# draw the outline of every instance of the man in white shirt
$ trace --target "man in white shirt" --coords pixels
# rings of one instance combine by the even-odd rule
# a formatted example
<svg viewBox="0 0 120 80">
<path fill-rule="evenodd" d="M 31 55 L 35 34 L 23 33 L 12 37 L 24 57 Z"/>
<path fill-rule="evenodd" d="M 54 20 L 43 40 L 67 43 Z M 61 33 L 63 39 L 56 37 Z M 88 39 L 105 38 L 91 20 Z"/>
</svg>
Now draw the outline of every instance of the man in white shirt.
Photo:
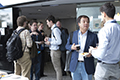
<svg viewBox="0 0 120 80">
<path fill-rule="evenodd" d="M 98 59 L 98 62 L 96 68 L 95 74 L 94 77 L 95 75 L 95 80 L 119 80 L 120 72 L 119 66 L 118 62 L 120 61 L 120 33 L 119 35 L 120 31 L 120 25 L 118 24 L 117 24 L 116 20 L 113 19 L 115 14 L 115 8 L 113 4 L 109 3 L 105 3 L 100 9 L 102 16 L 102 17 L 105 22 L 104 27 L 100 30 L 98 35 L 99 39 L 99 46 L 96 48 L 90 47 L 89 52 L 93 56 Z"/>
<path fill-rule="evenodd" d="M 62 73 L 60 60 L 61 56 L 61 51 L 59 50 L 59 46 L 62 42 L 61 37 L 61 32 L 59 28 L 57 28 L 57 26 L 55 24 L 55 20 L 54 16 L 50 15 L 46 20 L 48 27 L 50 27 L 52 31 L 51 36 L 51 38 L 46 37 L 45 40 L 45 44 L 50 45 L 51 54 L 50 52 L 52 62 L 53 64 L 53 66 L 56 72 L 57 80 L 62 80 Z"/>
</svg>

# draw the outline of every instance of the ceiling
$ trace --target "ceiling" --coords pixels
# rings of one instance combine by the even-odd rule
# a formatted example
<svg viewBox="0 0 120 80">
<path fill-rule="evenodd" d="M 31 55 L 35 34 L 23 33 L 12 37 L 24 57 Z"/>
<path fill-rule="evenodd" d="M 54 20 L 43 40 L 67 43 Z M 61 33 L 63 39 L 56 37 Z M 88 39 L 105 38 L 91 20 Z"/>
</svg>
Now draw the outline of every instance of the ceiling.
<svg viewBox="0 0 120 80">
<path fill-rule="evenodd" d="M 40 2 L 28 4 L 18 5 L 14 7 L 16 7 L 20 8 L 21 12 L 21 15 L 23 15 L 27 16 L 28 19 L 45 19 L 48 15 L 52 15 L 56 17 L 57 18 L 61 19 L 72 18 L 76 18 L 76 9 L 77 3 L 82 3 L 80 4 L 87 3 L 99 2 L 108 1 L 115 1 L 113 0 L 51 0 L 47 1 L 45 0 L 45 2 Z"/>
<path fill-rule="evenodd" d="M 47 16 L 52 15 L 53 15 L 57 18 L 61 18 L 59 19 L 63 18 L 61 19 L 70 18 L 75 18 L 76 16 L 76 4 L 70 4 L 66 5 L 61 5 L 47 6 L 40 6 L 26 7 L 20 7 L 21 11 L 22 16 L 23 15 L 25 15 L 30 19 L 45 19 Z"/>
</svg>

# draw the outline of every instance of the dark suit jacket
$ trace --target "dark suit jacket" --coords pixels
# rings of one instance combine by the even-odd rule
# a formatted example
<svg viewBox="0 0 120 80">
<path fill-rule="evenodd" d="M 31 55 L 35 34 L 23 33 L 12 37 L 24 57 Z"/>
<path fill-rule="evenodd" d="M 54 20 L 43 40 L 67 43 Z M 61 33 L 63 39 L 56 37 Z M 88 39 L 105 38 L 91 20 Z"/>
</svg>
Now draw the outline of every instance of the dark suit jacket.
<svg viewBox="0 0 120 80">
<path fill-rule="evenodd" d="M 71 50 L 71 48 L 72 44 L 70 44 L 70 36 L 69 36 L 67 41 L 66 48 L 67 50 L 72 51 L 72 54 L 70 64 L 70 71 L 73 72 L 74 72 L 77 66 L 78 62 L 78 57 L 79 55 L 77 51 L 75 50 Z M 98 39 L 97 35 L 88 30 L 87 37 L 85 45 L 84 52 L 88 52 L 90 46 L 96 47 L 96 43 L 98 43 Z M 86 72 L 89 74 L 94 74 L 95 70 L 94 63 L 94 59 L 91 55 L 91 57 L 87 58 L 84 57 L 84 61 Z M 73 32 L 72 43 L 79 44 L 78 43 L 78 34 L 79 30 Z"/>
</svg>

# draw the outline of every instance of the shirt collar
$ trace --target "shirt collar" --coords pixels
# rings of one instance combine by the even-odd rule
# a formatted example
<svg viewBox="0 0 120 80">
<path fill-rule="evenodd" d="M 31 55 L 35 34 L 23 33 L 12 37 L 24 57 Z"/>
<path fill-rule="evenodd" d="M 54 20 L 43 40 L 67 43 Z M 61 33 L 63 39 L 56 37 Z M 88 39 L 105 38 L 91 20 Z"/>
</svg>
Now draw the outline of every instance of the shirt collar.
<svg viewBox="0 0 120 80">
<path fill-rule="evenodd" d="M 113 19 L 114 20 L 109 20 L 103 25 L 105 26 L 107 24 L 112 22 L 113 21 L 117 21 Z"/>
<path fill-rule="evenodd" d="M 51 28 L 52 31 L 56 25 L 54 24 Z"/>
<path fill-rule="evenodd" d="M 18 30 L 23 28 L 25 27 L 19 26 L 18 26 L 16 30 Z"/>
<path fill-rule="evenodd" d="M 88 31 L 88 30 L 83 34 L 82 34 L 80 30 L 79 31 L 80 36 L 81 35 L 87 35 Z"/>
<path fill-rule="evenodd" d="M 21 28 L 23 28 L 25 27 L 19 26 L 17 27 Z"/>
</svg>

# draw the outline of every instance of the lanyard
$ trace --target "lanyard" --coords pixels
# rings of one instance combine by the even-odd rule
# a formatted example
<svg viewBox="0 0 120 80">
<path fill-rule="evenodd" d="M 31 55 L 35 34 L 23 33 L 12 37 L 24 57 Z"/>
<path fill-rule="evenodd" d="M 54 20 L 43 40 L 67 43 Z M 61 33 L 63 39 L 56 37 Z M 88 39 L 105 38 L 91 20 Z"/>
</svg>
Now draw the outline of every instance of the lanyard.
<svg viewBox="0 0 120 80">
<path fill-rule="evenodd" d="M 109 23 L 117 23 L 117 21 L 112 21 Z"/>
<path fill-rule="evenodd" d="M 80 42 L 80 32 L 79 30 L 78 37 L 78 44 L 81 45 Z"/>
</svg>

